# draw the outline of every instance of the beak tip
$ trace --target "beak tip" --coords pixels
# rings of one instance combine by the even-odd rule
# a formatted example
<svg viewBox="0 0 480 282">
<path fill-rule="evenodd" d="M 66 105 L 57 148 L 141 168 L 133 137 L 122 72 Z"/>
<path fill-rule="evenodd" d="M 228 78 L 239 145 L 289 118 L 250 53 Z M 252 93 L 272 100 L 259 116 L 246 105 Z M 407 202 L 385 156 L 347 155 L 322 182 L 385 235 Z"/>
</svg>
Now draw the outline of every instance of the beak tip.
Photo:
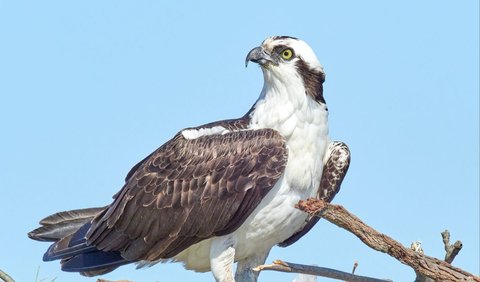
<svg viewBox="0 0 480 282">
<path fill-rule="evenodd" d="M 274 58 L 260 46 L 252 49 L 247 55 L 247 56 L 245 60 L 245 66 L 248 67 L 248 63 L 251 61 L 258 64 L 263 66 L 264 65 L 268 63 L 276 63 Z"/>
<path fill-rule="evenodd" d="M 259 55 L 262 51 L 261 47 L 254 47 L 247 55 L 245 61 L 245 67 L 248 67 L 248 63 L 251 61 L 252 61 L 256 62 L 259 56 Z"/>
</svg>

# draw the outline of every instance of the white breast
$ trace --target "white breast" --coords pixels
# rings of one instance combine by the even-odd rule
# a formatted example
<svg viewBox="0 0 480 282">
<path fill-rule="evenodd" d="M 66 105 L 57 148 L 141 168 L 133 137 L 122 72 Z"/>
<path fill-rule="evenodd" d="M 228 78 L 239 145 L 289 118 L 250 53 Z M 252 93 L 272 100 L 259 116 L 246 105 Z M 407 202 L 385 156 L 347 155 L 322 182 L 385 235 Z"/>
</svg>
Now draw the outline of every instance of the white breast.
<svg viewBox="0 0 480 282">
<path fill-rule="evenodd" d="M 285 173 L 287 183 L 295 190 L 307 190 L 316 189 L 318 183 L 312 183 L 319 181 L 323 167 L 323 159 L 329 142 L 328 133 L 328 113 L 326 105 L 318 103 L 305 93 L 305 89 L 302 84 L 297 78 L 287 82 L 275 80 L 277 79 L 266 76 L 267 81 L 260 97 L 255 106 L 255 110 L 252 114 L 251 119 L 251 127 L 255 129 L 260 128 L 272 128 L 278 131 L 287 141 L 288 151 L 289 157 Z"/>
<path fill-rule="evenodd" d="M 280 90 L 284 95 L 274 92 L 279 88 L 266 89 L 265 98 L 257 102 L 256 109 L 252 116 L 252 128 L 273 128 L 286 138 L 288 150 L 288 162 L 284 174 L 267 196 L 247 220 L 235 233 L 238 239 L 237 258 L 247 257 L 261 249 L 267 250 L 276 244 L 288 238 L 303 225 L 307 215 L 294 207 L 300 200 L 315 196 L 318 189 L 323 168 L 323 160 L 329 143 L 327 118 L 328 120 L 328 113 L 325 105 L 316 102 L 306 95 L 303 89 L 286 89 Z M 297 95 L 288 91 L 302 91 L 302 95 Z"/>
</svg>

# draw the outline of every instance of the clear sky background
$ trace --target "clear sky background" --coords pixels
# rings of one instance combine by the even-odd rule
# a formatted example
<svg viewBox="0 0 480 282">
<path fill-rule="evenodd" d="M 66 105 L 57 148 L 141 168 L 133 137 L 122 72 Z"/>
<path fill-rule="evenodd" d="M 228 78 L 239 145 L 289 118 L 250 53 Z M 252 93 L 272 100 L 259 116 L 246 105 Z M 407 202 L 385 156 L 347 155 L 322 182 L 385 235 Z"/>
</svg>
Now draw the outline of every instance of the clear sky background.
<svg viewBox="0 0 480 282">
<path fill-rule="evenodd" d="M 444 253 L 440 232 L 449 228 L 453 240 L 460 239 L 465 245 L 453 264 L 479 275 L 479 1 L 248 1 L 207 3 L 199 1 L 0 1 L 0 222 L 0 267 L 19 281 L 34 281 L 38 267 L 41 279 L 61 281 L 96 281 L 76 274 L 61 273 L 58 262 L 43 263 L 41 259 L 49 244 L 29 240 L 26 235 L 45 216 L 61 210 L 106 205 L 122 185 L 124 176 L 133 165 L 185 127 L 243 115 L 258 97 L 263 83 L 261 71 L 255 64 L 244 68 L 245 55 L 269 35 L 292 35 L 307 41 L 315 51 L 327 74 L 324 93 L 330 112 L 330 134 L 332 139 L 346 141 L 352 152 L 352 164 L 341 191 L 333 202 L 343 205 L 373 227 L 408 246 L 419 239 L 426 254 L 443 259 Z M 268 258 L 335 268 L 350 271 L 355 260 L 359 262 L 358 274 L 403 281 L 414 281 L 414 271 L 386 255 L 372 250 L 350 234 L 323 220 L 299 242 L 287 249 L 275 247 Z M 180 264 L 161 264 L 149 269 L 136 271 L 133 266 L 125 266 L 102 278 L 142 281 L 211 281 L 213 276 L 184 270 Z M 292 281 L 294 275 L 266 272 L 261 274 L 260 281 Z"/>
</svg>

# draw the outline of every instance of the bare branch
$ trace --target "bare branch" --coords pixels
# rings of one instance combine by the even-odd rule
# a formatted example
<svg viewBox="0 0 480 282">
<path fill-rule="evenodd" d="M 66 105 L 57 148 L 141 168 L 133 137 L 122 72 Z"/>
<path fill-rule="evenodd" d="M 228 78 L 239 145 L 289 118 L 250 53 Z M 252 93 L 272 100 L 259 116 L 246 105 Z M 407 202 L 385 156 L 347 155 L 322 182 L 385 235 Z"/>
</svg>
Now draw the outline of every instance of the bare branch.
<svg viewBox="0 0 480 282">
<path fill-rule="evenodd" d="M 367 277 L 363 276 L 355 275 L 345 272 L 340 271 L 333 269 L 315 266 L 305 265 L 292 263 L 279 260 L 275 260 L 273 264 L 267 265 L 261 265 L 252 269 L 255 271 L 272 270 L 276 271 L 292 273 L 298 273 L 307 274 L 325 277 L 352 282 L 391 282 L 391 280 L 386 280 Z"/>
<path fill-rule="evenodd" d="M 454 259 L 459 252 L 462 248 L 462 246 L 463 246 L 461 241 L 456 241 L 452 246 L 450 243 L 450 233 L 447 229 L 445 231 L 441 233 L 445 248 L 446 254 L 445 253 L 445 258 L 444 260 L 449 263 L 452 263 Z"/>
<path fill-rule="evenodd" d="M 338 205 L 333 205 L 320 200 L 312 199 L 305 201 L 300 201 L 297 205 L 298 208 L 311 214 L 321 217 L 338 226 L 352 233 L 368 246 L 373 249 L 390 255 L 398 260 L 402 263 L 408 265 L 420 274 L 438 281 L 475 281 L 480 282 L 480 277 L 476 276 L 461 269 L 454 267 L 450 264 L 444 261 L 431 257 L 422 254 L 405 247 L 385 234 L 380 233 L 364 223 L 357 217 L 350 213 L 344 208 Z"/>
<path fill-rule="evenodd" d="M 358 262 L 356 261 L 355 261 L 353 266 L 352 273 L 353 274 L 355 274 L 355 272 L 358 266 Z"/>
<path fill-rule="evenodd" d="M 6 273 L 4 271 L 0 270 L 0 279 L 4 281 L 5 282 L 15 282 L 13 278 Z"/>
</svg>

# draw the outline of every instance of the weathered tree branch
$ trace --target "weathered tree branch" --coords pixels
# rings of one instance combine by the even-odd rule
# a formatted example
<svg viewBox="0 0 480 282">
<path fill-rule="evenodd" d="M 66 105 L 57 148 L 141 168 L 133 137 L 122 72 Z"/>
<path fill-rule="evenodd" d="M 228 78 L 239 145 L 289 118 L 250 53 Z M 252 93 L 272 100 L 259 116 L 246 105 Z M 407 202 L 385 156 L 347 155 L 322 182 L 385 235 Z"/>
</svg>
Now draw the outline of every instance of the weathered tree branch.
<svg viewBox="0 0 480 282">
<path fill-rule="evenodd" d="M 456 255 L 458 254 L 462 247 L 462 245 L 461 241 L 456 241 L 453 246 L 450 243 L 450 234 L 448 230 L 446 230 L 441 233 L 446 253 L 445 258 L 444 260 L 450 264 L 452 263 Z M 435 282 L 434 280 L 430 278 L 423 275 L 417 271 L 415 271 L 416 275 L 416 278 L 414 282 Z M 420 242 L 415 242 L 411 244 L 411 249 L 422 254 L 423 254 L 423 250 L 421 246 Z"/>
<path fill-rule="evenodd" d="M 341 271 L 333 269 L 315 266 L 305 265 L 286 262 L 279 260 L 275 260 L 273 264 L 265 265 L 261 265 L 252 269 L 255 271 L 271 270 L 283 272 L 308 274 L 352 282 L 391 282 L 391 280 L 387 280 L 379 279 L 356 275 Z"/>
<path fill-rule="evenodd" d="M 449 263 L 453 263 L 452 262 L 461 249 L 462 247 L 462 242 L 460 241 L 456 241 L 452 246 L 450 243 L 450 233 L 447 229 L 445 231 L 441 233 L 446 253 L 445 258 L 444 260 Z"/>
<path fill-rule="evenodd" d="M 476 276 L 461 269 L 454 267 L 450 263 L 428 256 L 405 247 L 385 234 L 380 233 L 364 223 L 360 219 L 349 212 L 341 206 L 327 203 L 321 200 L 309 199 L 310 200 L 298 202 L 297 208 L 314 215 L 321 217 L 338 226 L 354 234 L 364 243 L 371 248 L 381 252 L 386 253 L 400 261 L 402 263 L 410 266 L 417 272 L 436 281 L 475 281 L 480 282 L 480 277 Z M 459 248 L 453 247 L 458 254 Z"/>
<path fill-rule="evenodd" d="M 434 280 L 428 277 L 423 275 L 417 271 L 415 270 L 416 277 L 414 281 L 415 282 L 435 282 Z M 416 252 L 423 254 L 424 254 L 424 252 L 421 246 L 421 242 L 420 241 L 416 241 L 411 244 L 410 249 L 411 249 Z"/>
</svg>

